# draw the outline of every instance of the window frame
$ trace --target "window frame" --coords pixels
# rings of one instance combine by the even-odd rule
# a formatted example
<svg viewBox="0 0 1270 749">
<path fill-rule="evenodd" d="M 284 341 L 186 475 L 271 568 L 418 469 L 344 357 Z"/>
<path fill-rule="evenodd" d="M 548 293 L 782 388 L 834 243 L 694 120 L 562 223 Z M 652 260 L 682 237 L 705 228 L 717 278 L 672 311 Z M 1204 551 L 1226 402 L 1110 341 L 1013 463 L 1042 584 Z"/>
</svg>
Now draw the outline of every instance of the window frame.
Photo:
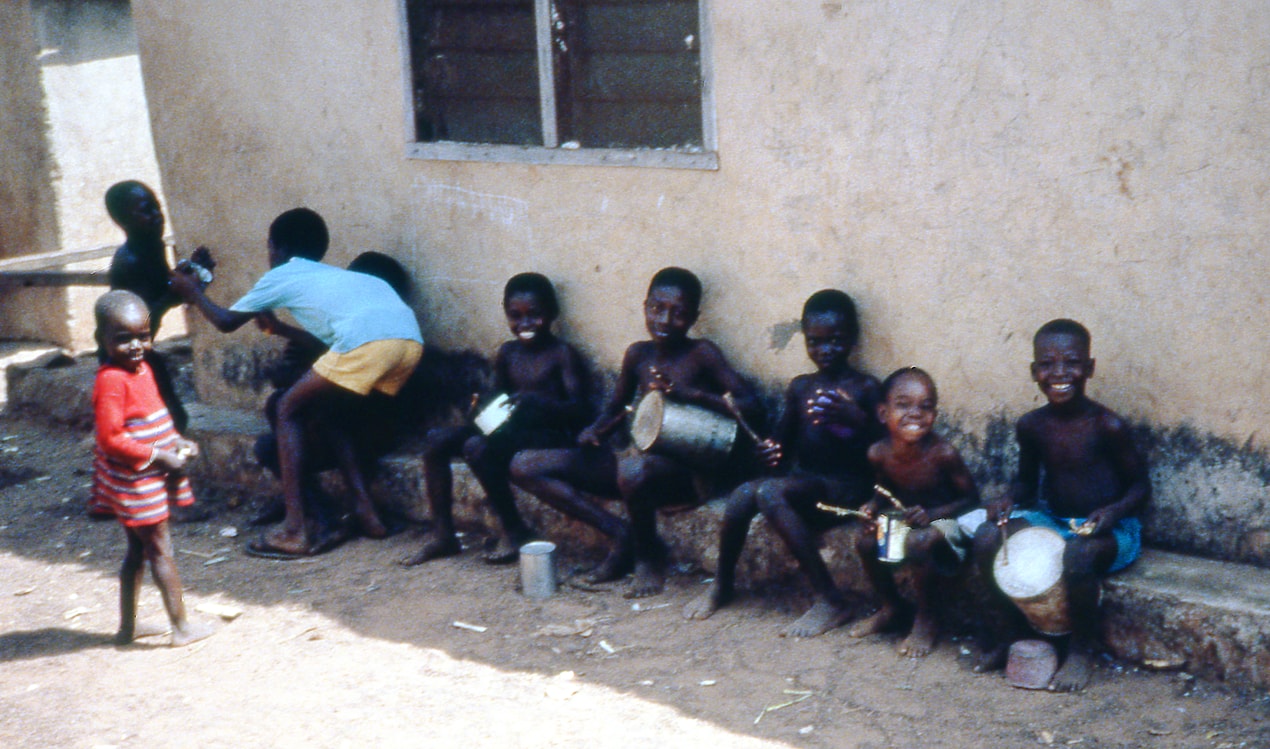
<svg viewBox="0 0 1270 749">
<path fill-rule="evenodd" d="M 545 144 L 540 146 L 468 143 L 452 141 L 417 141 L 414 102 L 414 81 L 407 5 L 411 0 L 398 0 L 405 110 L 406 158 L 420 160 L 563 165 L 647 167 L 718 170 L 718 162 L 712 55 L 713 31 L 710 23 L 709 0 L 698 0 L 699 54 L 701 81 L 702 145 L 699 149 L 657 148 L 569 148 L 559 144 L 555 119 L 555 95 L 552 66 L 550 16 L 551 0 L 534 0 L 539 84 L 539 108 Z"/>
</svg>

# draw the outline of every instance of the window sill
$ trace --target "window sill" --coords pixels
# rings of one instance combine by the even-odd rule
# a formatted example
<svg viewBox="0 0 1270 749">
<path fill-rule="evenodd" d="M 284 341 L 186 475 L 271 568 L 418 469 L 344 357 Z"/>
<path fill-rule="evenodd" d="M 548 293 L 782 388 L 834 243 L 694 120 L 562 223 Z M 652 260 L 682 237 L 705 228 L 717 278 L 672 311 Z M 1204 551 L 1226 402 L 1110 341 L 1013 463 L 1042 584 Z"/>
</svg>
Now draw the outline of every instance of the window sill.
<svg viewBox="0 0 1270 749">
<path fill-rule="evenodd" d="M 493 162 L 588 166 L 608 166 L 715 170 L 719 169 L 717 153 L 709 151 L 692 152 L 684 150 L 660 149 L 575 149 L 506 145 L 474 144 L 451 142 L 409 143 L 406 148 L 406 158 L 425 160 Z"/>
</svg>

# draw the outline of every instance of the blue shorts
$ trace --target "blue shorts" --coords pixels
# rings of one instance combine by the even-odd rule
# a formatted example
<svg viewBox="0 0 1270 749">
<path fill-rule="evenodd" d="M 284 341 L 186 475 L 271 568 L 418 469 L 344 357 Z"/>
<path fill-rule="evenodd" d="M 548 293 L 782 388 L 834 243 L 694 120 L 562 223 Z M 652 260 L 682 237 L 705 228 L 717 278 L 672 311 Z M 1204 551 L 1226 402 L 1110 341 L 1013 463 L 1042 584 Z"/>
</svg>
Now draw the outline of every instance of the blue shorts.
<svg viewBox="0 0 1270 749">
<path fill-rule="evenodd" d="M 1141 552 L 1141 521 L 1135 517 L 1127 517 L 1120 520 L 1112 530 L 1112 535 L 1117 543 L 1117 554 L 1107 573 L 1117 572 L 1127 567 L 1139 557 Z M 1078 526 L 1085 522 L 1085 518 L 1063 518 L 1044 510 L 1035 509 L 1013 510 L 1011 517 L 1025 520 L 1034 526 L 1045 527 L 1056 531 L 1066 540 L 1077 536 L 1069 523 L 1073 522 Z"/>
</svg>

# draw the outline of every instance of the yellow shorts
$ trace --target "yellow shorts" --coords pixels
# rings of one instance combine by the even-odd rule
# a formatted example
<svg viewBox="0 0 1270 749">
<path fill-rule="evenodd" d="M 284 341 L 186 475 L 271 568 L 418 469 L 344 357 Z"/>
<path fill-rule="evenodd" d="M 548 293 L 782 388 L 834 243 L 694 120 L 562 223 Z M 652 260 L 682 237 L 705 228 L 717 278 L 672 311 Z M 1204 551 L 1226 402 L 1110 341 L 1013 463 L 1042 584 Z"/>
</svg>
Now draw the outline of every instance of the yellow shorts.
<svg viewBox="0 0 1270 749">
<path fill-rule="evenodd" d="M 403 386 L 420 360 L 423 350 L 422 345 L 415 341 L 400 339 L 385 339 L 368 343 L 342 354 L 328 351 L 315 362 L 312 368 L 315 373 L 341 387 L 361 395 L 368 395 L 373 389 L 391 396 L 396 394 Z"/>
</svg>

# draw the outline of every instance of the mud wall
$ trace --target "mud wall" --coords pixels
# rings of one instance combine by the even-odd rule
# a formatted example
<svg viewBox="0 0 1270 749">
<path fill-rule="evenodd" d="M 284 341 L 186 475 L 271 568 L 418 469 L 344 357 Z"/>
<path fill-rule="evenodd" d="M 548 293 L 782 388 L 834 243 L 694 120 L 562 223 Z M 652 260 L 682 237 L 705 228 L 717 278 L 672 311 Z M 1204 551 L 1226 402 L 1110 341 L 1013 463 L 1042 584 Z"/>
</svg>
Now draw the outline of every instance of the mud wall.
<svg viewBox="0 0 1270 749">
<path fill-rule="evenodd" d="M 1032 331 L 1050 317 L 1076 317 L 1092 329 L 1099 370 L 1090 392 L 1138 425 L 1156 463 L 1157 495 L 1151 534 L 1157 543 L 1224 556 L 1256 557 L 1245 531 L 1270 527 L 1266 481 L 1270 388 L 1263 375 L 1270 318 L 1265 313 L 1270 274 L 1262 248 L 1270 229 L 1270 5 L 1252 0 L 1081 3 L 1078 9 L 1025 2 L 830 2 L 796 5 L 708 2 L 719 142 L 717 172 L 408 160 L 401 30 L 397 0 L 252 3 L 137 0 L 134 9 L 165 187 L 184 244 L 211 244 L 223 260 L 214 294 L 228 304 L 265 270 L 264 232 L 274 214 L 300 204 L 321 211 L 332 225 L 335 264 L 369 248 L 389 252 L 411 268 L 426 337 L 433 345 L 489 351 L 506 336 L 498 305 L 501 283 L 513 272 L 534 268 L 556 279 L 564 308 L 561 331 L 611 374 L 627 344 L 643 335 L 639 306 L 647 279 L 658 267 L 676 263 L 698 271 L 707 286 L 699 333 L 717 340 L 736 364 L 773 392 L 807 365 L 795 324 L 802 299 L 820 287 L 843 287 L 860 305 L 864 334 L 857 361 L 879 376 L 900 365 L 920 364 L 937 378 L 949 429 L 963 435 L 986 481 L 1011 469 L 1013 419 L 1040 402 L 1027 374 Z M 197 328 L 199 389 L 221 403 L 256 404 L 262 392 L 258 366 L 274 345 L 247 331 L 226 337 Z"/>
</svg>

